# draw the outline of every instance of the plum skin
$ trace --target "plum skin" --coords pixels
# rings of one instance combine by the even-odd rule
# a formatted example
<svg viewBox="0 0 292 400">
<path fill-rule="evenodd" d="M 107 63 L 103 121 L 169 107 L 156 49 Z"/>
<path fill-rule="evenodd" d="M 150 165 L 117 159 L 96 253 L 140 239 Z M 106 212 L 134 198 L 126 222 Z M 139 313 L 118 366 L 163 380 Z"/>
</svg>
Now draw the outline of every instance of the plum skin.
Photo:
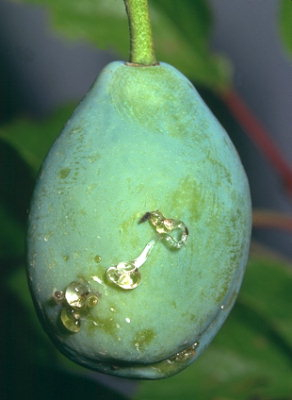
<svg viewBox="0 0 292 400">
<path fill-rule="evenodd" d="M 251 207 L 248 183 L 239 158 L 227 134 L 202 100 L 194 87 L 179 71 L 167 64 L 149 67 L 136 67 L 117 61 L 107 66 L 76 110 L 50 151 L 42 167 L 34 194 L 29 219 L 28 246 L 28 273 L 32 294 L 43 325 L 51 338 L 62 352 L 78 363 L 101 372 L 127 377 L 150 379 L 162 378 L 178 372 L 196 359 L 210 342 L 223 323 L 232 307 L 240 287 L 248 256 L 251 224 Z M 132 291 L 124 291 L 109 284 L 105 278 L 105 269 L 122 261 L 133 259 L 156 234 L 148 223 L 138 224 L 139 219 L 147 212 L 158 209 L 167 217 L 182 220 L 189 229 L 188 241 L 182 249 L 175 252 L 158 242 L 141 270 L 142 278 L 141 285 Z M 76 279 L 86 283 L 99 297 L 98 304 L 82 318 L 80 332 L 73 334 L 60 327 L 60 313 L 62 306 L 51 301 L 54 291 L 63 290 Z M 194 351 L 187 351 L 194 343 L 198 343 Z"/>
</svg>

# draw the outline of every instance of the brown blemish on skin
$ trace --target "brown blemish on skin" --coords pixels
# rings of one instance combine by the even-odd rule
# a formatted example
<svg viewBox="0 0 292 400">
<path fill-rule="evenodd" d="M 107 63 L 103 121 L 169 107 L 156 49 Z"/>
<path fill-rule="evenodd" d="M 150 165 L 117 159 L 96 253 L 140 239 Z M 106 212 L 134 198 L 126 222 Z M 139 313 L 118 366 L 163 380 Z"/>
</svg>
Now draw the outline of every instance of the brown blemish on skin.
<svg viewBox="0 0 292 400">
<path fill-rule="evenodd" d="M 101 262 L 102 259 L 101 256 L 97 255 L 94 257 L 94 260 L 97 264 Z"/>
<path fill-rule="evenodd" d="M 196 354 L 196 350 L 199 345 L 199 342 L 195 342 L 194 344 L 183 350 L 177 353 L 165 360 L 152 365 L 152 368 L 156 370 L 165 377 L 170 376 L 178 372 L 184 368 L 194 358 Z"/>
<path fill-rule="evenodd" d="M 70 171 L 70 168 L 64 168 L 59 171 L 59 176 L 62 180 L 63 179 L 67 178 L 70 173 L 71 169 Z"/>
<path fill-rule="evenodd" d="M 196 320 L 196 315 L 194 314 L 190 314 L 190 320 L 191 322 L 195 322 Z"/>
<path fill-rule="evenodd" d="M 172 300 L 171 305 L 175 310 L 177 307 L 177 303 L 174 301 L 173 302 Z"/>
<path fill-rule="evenodd" d="M 78 134 L 82 132 L 84 130 L 80 127 L 76 127 L 72 129 L 69 131 L 70 136 L 72 134 Z"/>
</svg>

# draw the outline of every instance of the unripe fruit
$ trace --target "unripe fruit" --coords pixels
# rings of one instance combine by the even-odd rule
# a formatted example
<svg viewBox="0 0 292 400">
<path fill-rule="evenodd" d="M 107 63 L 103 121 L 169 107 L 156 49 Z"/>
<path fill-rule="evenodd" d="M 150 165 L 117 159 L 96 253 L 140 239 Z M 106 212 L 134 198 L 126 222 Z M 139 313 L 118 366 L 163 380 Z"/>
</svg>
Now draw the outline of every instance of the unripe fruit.
<svg viewBox="0 0 292 400">
<path fill-rule="evenodd" d="M 251 219 L 250 197 L 246 177 L 237 154 L 227 135 L 188 80 L 173 67 L 162 63 L 156 66 L 139 67 L 115 61 L 107 66 L 71 118 L 49 153 L 41 171 L 31 207 L 29 230 L 29 278 L 36 305 L 45 328 L 60 350 L 78 363 L 102 372 L 126 377 L 159 378 L 174 374 L 195 360 L 209 343 L 224 321 L 234 302 L 240 286 L 248 254 Z"/>
</svg>

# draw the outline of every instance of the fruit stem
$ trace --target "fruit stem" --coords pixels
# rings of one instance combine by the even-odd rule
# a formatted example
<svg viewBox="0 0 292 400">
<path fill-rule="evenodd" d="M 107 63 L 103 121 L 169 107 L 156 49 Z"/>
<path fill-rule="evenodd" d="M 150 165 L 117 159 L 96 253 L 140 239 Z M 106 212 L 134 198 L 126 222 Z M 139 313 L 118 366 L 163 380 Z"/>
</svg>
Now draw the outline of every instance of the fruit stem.
<svg viewBox="0 0 292 400">
<path fill-rule="evenodd" d="M 124 0 L 125 5 L 128 17 L 129 28 L 130 38 L 130 63 L 147 66 L 149 66 L 157 64 L 156 58 L 154 52 L 152 33 L 149 12 L 148 4 L 148 0 Z"/>
</svg>

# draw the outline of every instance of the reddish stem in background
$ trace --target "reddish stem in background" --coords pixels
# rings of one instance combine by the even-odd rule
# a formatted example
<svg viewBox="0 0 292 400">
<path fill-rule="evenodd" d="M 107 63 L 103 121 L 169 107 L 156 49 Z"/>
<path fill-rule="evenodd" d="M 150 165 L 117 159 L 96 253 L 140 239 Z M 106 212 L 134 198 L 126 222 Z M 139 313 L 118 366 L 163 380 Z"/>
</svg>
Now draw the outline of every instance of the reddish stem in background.
<svg viewBox="0 0 292 400">
<path fill-rule="evenodd" d="M 292 232 L 292 215 L 276 212 L 269 210 L 253 210 L 253 228 L 263 228 L 283 230 L 285 231 Z"/>
<path fill-rule="evenodd" d="M 245 103 L 238 93 L 233 89 L 221 94 L 223 100 L 239 123 L 253 142 L 262 152 L 280 176 L 286 189 L 290 196 L 292 195 L 292 167 L 287 162 L 274 142 L 262 124 Z"/>
</svg>

